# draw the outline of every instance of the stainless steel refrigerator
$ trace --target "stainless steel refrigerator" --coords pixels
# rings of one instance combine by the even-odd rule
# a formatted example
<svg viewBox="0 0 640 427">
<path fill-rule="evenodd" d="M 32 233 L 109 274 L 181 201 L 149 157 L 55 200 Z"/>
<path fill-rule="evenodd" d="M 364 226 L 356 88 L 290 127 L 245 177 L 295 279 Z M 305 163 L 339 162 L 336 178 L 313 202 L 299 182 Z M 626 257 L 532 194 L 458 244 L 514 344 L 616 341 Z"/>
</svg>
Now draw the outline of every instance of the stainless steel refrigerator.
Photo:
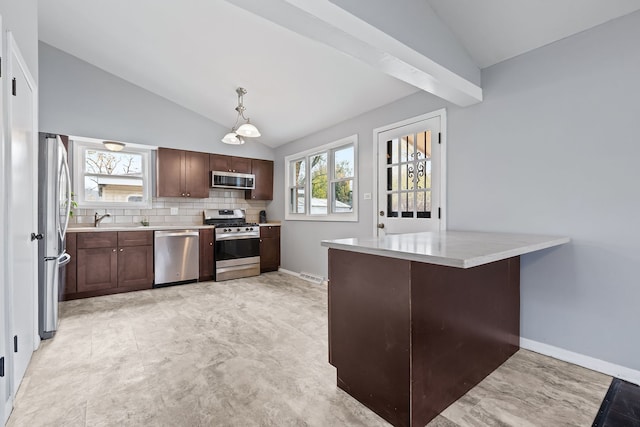
<svg viewBox="0 0 640 427">
<path fill-rule="evenodd" d="M 65 238 L 71 206 L 71 183 L 66 149 L 60 136 L 40 133 L 39 138 L 38 176 L 39 234 L 33 237 L 39 239 L 38 251 L 39 261 L 38 271 L 39 275 L 39 333 L 42 339 L 52 338 L 58 326 L 58 303 L 62 294 L 64 283 L 64 266 L 71 260 L 70 255 L 65 252 Z"/>
</svg>

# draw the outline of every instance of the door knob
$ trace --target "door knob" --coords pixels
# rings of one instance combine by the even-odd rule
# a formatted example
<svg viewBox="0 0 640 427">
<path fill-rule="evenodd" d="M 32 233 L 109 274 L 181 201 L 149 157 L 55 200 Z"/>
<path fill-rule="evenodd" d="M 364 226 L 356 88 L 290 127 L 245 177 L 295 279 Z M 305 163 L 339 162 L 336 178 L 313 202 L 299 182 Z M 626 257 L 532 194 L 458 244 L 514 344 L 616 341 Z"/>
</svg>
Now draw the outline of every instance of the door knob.
<svg viewBox="0 0 640 427">
<path fill-rule="evenodd" d="M 383 229 L 385 227 L 384 223 L 379 223 L 377 226 L 378 228 Z"/>
<path fill-rule="evenodd" d="M 31 238 L 31 241 L 37 240 L 41 240 L 43 239 L 43 235 L 41 233 L 35 234 L 37 233 L 31 233 L 30 240 Z"/>
<path fill-rule="evenodd" d="M 380 211 L 379 214 L 380 216 L 384 216 L 384 211 Z"/>
</svg>

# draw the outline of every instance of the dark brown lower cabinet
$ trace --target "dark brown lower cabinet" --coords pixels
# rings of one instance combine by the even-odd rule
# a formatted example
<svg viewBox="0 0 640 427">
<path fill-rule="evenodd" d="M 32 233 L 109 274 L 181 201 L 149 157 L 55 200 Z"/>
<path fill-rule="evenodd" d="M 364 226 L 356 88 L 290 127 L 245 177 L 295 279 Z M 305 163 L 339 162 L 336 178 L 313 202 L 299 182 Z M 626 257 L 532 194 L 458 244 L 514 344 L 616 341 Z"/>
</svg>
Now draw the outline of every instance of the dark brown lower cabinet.
<svg viewBox="0 0 640 427">
<path fill-rule="evenodd" d="M 201 229 L 199 232 L 199 281 L 206 281 L 213 280 L 214 276 L 214 228 L 209 229 Z"/>
<path fill-rule="evenodd" d="M 71 267 L 67 267 L 67 278 L 75 276 L 76 280 L 75 288 L 70 284 L 65 283 L 65 292 L 64 299 L 75 299 L 152 288 L 154 275 L 153 260 L 153 231 L 133 231 L 131 232 L 98 232 L 76 233 L 75 239 L 77 248 L 75 271 Z M 73 236 L 67 241 L 73 241 Z M 68 233 L 71 237 L 75 233 Z"/>
<path fill-rule="evenodd" d="M 77 278 L 77 292 L 87 292 L 113 288 L 117 287 L 117 248 L 108 247 L 106 248 L 86 248 L 78 249 Z"/>
<path fill-rule="evenodd" d="M 66 236 L 66 251 L 72 258 L 65 268 L 64 285 L 64 295 L 77 293 L 77 233 L 68 233 Z"/>
<path fill-rule="evenodd" d="M 280 226 L 274 226 L 260 226 L 260 268 L 261 272 L 277 271 L 280 265 Z"/>
<path fill-rule="evenodd" d="M 150 289 L 153 282 L 153 261 L 154 253 L 152 244 L 143 246 L 136 246 L 121 248 L 118 249 L 118 257 L 117 262 L 118 276 L 117 287 L 122 288 Z"/>
</svg>

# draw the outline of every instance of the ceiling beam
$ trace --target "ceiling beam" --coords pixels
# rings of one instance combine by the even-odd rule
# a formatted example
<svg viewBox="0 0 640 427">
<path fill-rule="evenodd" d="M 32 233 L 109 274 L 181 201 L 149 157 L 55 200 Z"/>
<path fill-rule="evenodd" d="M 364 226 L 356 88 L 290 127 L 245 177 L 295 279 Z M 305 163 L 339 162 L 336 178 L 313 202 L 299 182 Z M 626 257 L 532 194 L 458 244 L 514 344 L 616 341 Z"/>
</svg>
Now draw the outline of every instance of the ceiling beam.
<svg viewBox="0 0 640 427">
<path fill-rule="evenodd" d="M 441 56 L 438 61 L 431 57 L 436 55 L 418 51 L 407 44 L 412 44 L 405 34 L 392 34 L 394 25 L 405 25 L 406 22 L 389 23 L 385 25 L 354 7 L 357 3 L 352 1 L 337 0 L 333 2 L 326 0 L 227 0 L 228 2 L 299 34 L 339 50 L 348 55 L 358 59 L 387 74 L 427 92 L 460 106 L 468 106 L 482 101 L 482 88 L 468 79 L 453 71 L 451 64 L 443 65 L 446 58 Z M 399 11 L 397 2 L 359 2 L 365 7 L 375 3 L 379 18 L 384 12 L 384 7 L 396 7 L 388 16 L 397 20 Z M 432 33 L 428 39 L 440 43 L 447 43 L 448 50 L 459 46 L 451 34 L 440 31 L 438 34 Z M 465 73 L 474 77 L 479 82 L 480 69 L 475 70 L 466 68 Z M 434 12 L 427 6 L 425 13 L 433 13 L 430 19 L 437 19 Z M 458 56 L 463 55 L 468 56 L 461 46 L 459 52 L 455 52 Z M 335 4 L 339 2 L 349 7 L 349 11 Z M 425 38 L 428 29 L 423 27 L 421 37 Z M 413 44 L 416 48 L 419 40 L 413 40 Z M 432 31 L 438 30 L 438 26 L 431 26 Z M 408 22 L 416 18 L 407 16 Z"/>
</svg>

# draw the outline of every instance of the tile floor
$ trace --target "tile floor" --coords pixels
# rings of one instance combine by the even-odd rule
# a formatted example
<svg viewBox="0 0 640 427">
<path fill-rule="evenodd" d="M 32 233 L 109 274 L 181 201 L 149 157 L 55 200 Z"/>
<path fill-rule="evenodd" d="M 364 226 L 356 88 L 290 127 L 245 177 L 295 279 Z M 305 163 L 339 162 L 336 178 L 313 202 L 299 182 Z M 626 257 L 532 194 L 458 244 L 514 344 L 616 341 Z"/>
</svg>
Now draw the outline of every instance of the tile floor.
<svg viewBox="0 0 640 427">
<path fill-rule="evenodd" d="M 327 361 L 327 315 L 326 288 L 280 273 L 270 273 L 257 277 L 218 283 L 208 282 L 61 303 L 61 327 L 55 339 L 44 342 L 34 356 L 18 394 L 7 426 L 389 426 L 383 420 L 335 386 L 336 371 Z M 430 427 L 481 426 L 590 426 L 611 381 L 610 377 L 530 352 L 521 350 L 501 367 L 430 423 Z"/>
</svg>

